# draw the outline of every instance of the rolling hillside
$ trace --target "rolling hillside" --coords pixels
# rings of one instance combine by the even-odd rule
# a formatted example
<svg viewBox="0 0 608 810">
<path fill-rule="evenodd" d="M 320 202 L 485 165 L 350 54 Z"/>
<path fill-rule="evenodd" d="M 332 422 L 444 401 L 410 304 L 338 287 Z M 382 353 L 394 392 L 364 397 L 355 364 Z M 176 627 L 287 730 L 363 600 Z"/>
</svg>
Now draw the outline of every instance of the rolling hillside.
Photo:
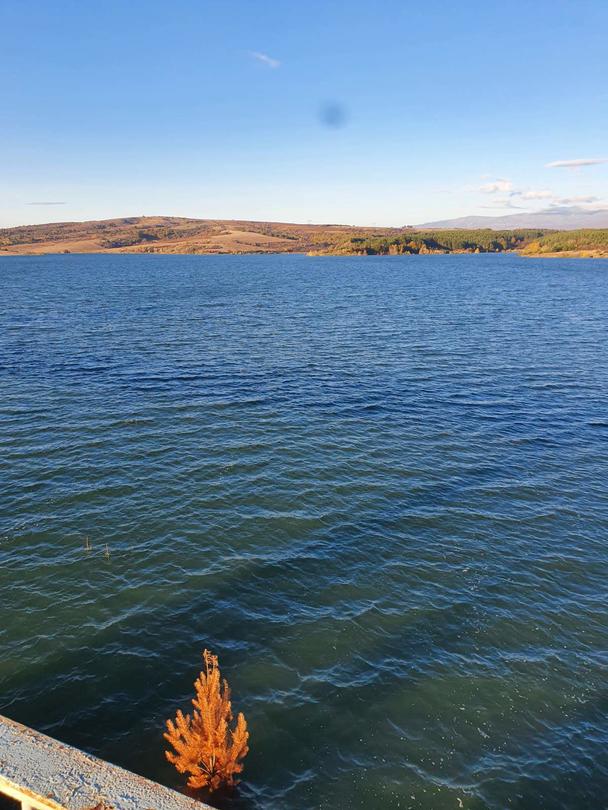
<svg viewBox="0 0 608 810">
<path fill-rule="evenodd" d="M 398 234 L 400 229 L 358 229 L 335 225 L 297 225 L 280 223 L 206 220 L 159 216 L 155 217 L 133 217 L 99 221 L 58 223 L 26 226 L 0 230 L 0 254 L 83 253 L 176 253 L 185 254 L 230 253 L 304 252 L 326 250 L 349 233 L 361 233 L 366 236 Z"/>
<path fill-rule="evenodd" d="M 417 230 L 410 228 L 367 228 L 346 226 L 237 221 L 205 220 L 161 216 L 157 217 L 133 217 L 100 221 L 56 223 L 18 227 L 0 230 L 0 255 L 60 253 L 162 253 L 166 254 L 279 253 L 350 254 L 359 255 L 470 252 L 499 252 L 519 248 L 544 235 L 543 230 L 497 231 L 488 230 Z"/>
</svg>

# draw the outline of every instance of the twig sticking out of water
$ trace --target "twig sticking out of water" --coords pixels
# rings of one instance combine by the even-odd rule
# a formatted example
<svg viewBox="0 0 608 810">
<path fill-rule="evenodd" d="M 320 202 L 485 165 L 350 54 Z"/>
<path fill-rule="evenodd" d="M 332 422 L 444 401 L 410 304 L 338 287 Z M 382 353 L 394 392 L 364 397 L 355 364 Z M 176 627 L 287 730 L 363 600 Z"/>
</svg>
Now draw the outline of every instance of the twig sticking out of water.
<svg viewBox="0 0 608 810">
<path fill-rule="evenodd" d="M 92 546 L 89 538 L 88 535 L 85 539 L 84 549 L 86 552 L 90 552 L 92 550 Z"/>
<path fill-rule="evenodd" d="M 108 544 L 106 544 L 105 547 L 104 553 L 104 557 L 109 560 L 110 558 L 110 552 Z"/>
</svg>

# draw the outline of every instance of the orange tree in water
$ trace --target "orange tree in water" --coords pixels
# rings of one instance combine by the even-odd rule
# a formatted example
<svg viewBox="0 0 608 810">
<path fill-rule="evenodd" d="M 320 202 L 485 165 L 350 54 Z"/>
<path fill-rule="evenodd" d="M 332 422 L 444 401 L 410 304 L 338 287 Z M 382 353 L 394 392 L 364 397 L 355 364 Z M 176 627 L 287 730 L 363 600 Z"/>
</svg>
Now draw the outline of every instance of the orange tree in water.
<svg viewBox="0 0 608 810">
<path fill-rule="evenodd" d="M 229 727 L 233 719 L 229 688 L 226 680 L 222 681 L 218 664 L 218 657 L 205 649 L 203 653 L 204 668 L 194 683 L 196 694 L 192 701 L 194 713 L 185 715 L 178 709 L 175 721 L 167 720 L 167 731 L 163 735 L 175 751 L 165 751 L 167 758 L 179 772 L 189 774 L 187 785 L 192 788 L 206 788 L 213 791 L 222 786 L 234 786 L 237 782 L 237 776 L 243 769 L 242 761 L 248 752 L 248 741 L 249 735 L 244 715 L 239 712 L 234 729 Z"/>
</svg>

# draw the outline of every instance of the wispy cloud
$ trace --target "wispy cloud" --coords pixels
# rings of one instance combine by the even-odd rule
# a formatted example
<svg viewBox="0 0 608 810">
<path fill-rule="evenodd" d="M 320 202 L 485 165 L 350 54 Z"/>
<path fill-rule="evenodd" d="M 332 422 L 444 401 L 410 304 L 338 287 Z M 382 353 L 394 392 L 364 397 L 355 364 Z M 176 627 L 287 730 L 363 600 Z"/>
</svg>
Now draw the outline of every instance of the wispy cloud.
<svg viewBox="0 0 608 810">
<path fill-rule="evenodd" d="M 279 60 L 272 57 L 262 52 L 254 51 L 250 51 L 249 54 L 252 58 L 272 69 L 277 69 L 282 64 Z"/>
<path fill-rule="evenodd" d="M 604 214 L 608 213 L 608 208 L 604 206 L 603 207 L 579 205 L 561 205 L 553 204 L 552 206 L 537 213 L 550 214 L 559 214 L 563 213 L 570 214 Z"/>
<path fill-rule="evenodd" d="M 589 204 L 590 203 L 600 202 L 600 198 L 596 196 L 588 195 L 590 196 L 580 196 L 557 198 L 555 200 L 555 204 L 564 205 Z"/>
<path fill-rule="evenodd" d="M 64 205 L 67 203 L 63 201 L 34 201 L 26 203 L 26 205 L 35 206 L 49 206 Z"/>
<path fill-rule="evenodd" d="M 545 164 L 545 168 L 577 168 L 601 164 L 608 163 L 608 158 L 586 158 L 586 159 L 558 160 Z"/>
<path fill-rule="evenodd" d="M 539 200 L 552 199 L 554 196 L 553 192 L 546 190 L 539 190 L 530 189 L 526 190 L 515 190 L 511 192 L 511 196 L 516 196 L 523 200 Z"/>
<path fill-rule="evenodd" d="M 588 213 L 603 211 L 608 204 L 605 200 L 597 196 L 581 194 L 567 197 L 545 188 L 518 187 L 508 178 L 485 174 L 481 178 L 489 181 L 480 186 L 469 186 L 462 189 L 471 192 L 482 193 L 491 197 L 489 201 L 480 207 L 487 209 L 507 209 L 524 210 L 535 213 L 562 212 L 569 210 L 573 212 Z M 560 161 L 550 165 L 563 165 L 567 168 L 577 169 L 580 165 L 589 165 L 599 163 L 608 163 L 608 158 L 602 159 L 597 158 L 592 160 Z"/>
<path fill-rule="evenodd" d="M 509 192 L 513 189 L 513 185 L 511 181 L 503 178 L 499 178 L 494 181 L 483 185 L 479 187 L 479 191 L 486 194 L 503 193 Z"/>
<path fill-rule="evenodd" d="M 510 198 L 506 198 L 508 199 L 496 200 L 491 203 L 481 206 L 482 208 L 491 209 L 516 209 L 521 210 L 523 206 L 516 205 Z"/>
</svg>

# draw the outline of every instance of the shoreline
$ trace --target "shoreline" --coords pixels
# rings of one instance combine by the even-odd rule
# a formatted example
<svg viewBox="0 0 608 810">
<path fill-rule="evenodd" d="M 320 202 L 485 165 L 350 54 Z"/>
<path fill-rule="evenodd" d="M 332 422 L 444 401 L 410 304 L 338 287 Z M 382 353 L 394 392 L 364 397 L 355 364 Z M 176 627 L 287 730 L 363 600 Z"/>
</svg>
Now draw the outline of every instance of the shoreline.
<svg viewBox="0 0 608 810">
<path fill-rule="evenodd" d="M 0 229 L 0 256 L 37 255 L 144 254 L 179 255 L 250 255 L 300 254 L 312 256 L 365 256 L 444 255 L 512 253 L 530 257 L 555 258 L 608 258 L 608 229 L 563 231 L 525 228 L 500 231 L 490 229 L 450 228 L 434 229 L 405 226 L 398 228 L 263 222 L 240 220 L 204 220 L 157 216 L 153 217 L 132 217 L 94 221 L 53 223 Z"/>
<path fill-rule="evenodd" d="M 5 257 L 11 258 L 22 257 L 111 255 L 130 256 L 201 256 L 296 255 L 302 255 L 314 258 L 325 257 L 364 258 L 377 257 L 432 256 L 511 255 L 515 255 L 530 259 L 560 258 L 587 259 L 608 259 L 608 252 L 593 250 L 566 251 L 541 253 L 529 253 L 524 250 L 484 251 L 470 250 L 407 252 L 402 253 L 322 252 L 296 251 L 217 251 L 195 252 L 122 250 L 76 251 L 38 251 L 34 252 L 18 251 L 5 251 L 0 249 L 0 258 Z"/>
<path fill-rule="evenodd" d="M 608 259 L 608 252 L 604 251 L 590 250 L 566 251 L 559 251 L 543 253 L 529 253 L 524 250 L 519 253 L 524 258 L 565 258 L 588 259 Z"/>
</svg>

